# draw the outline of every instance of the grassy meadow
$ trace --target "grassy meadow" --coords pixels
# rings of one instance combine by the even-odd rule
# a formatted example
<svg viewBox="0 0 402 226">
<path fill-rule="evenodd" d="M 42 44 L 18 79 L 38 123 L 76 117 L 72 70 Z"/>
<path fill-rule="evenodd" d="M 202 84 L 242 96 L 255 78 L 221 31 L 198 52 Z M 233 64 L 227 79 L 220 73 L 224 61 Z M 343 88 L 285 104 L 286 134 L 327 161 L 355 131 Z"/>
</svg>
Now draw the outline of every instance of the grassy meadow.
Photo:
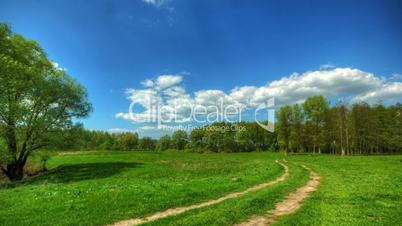
<svg viewBox="0 0 402 226">
<path fill-rule="evenodd" d="M 255 214 L 262 214 L 273 207 L 289 193 L 304 185 L 309 178 L 308 172 L 299 165 L 304 164 L 320 174 L 322 179 L 319 189 L 309 197 L 295 214 L 279 218 L 278 225 L 396 225 L 402 221 L 402 156 L 364 156 L 344 157 L 328 155 L 284 155 L 270 152 L 205 154 L 169 152 L 80 152 L 60 154 L 49 160 L 49 172 L 20 182 L 2 183 L 0 190 L 0 225 L 106 225 L 120 220 L 144 216 L 173 207 L 185 206 L 198 203 L 236 191 L 241 191 L 251 186 L 280 176 L 285 170 L 274 161 L 277 159 L 287 159 L 291 175 L 284 181 L 266 188 L 214 205 L 186 212 L 182 214 L 147 223 L 151 225 L 230 225 L 241 222 Z"/>
</svg>

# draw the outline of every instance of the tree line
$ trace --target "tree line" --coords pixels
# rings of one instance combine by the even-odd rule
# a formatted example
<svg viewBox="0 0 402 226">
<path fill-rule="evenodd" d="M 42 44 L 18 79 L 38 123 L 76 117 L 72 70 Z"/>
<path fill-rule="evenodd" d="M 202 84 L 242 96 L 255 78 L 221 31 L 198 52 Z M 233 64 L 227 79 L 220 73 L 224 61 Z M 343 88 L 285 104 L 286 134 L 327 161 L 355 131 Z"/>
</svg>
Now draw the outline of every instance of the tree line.
<svg viewBox="0 0 402 226">
<path fill-rule="evenodd" d="M 364 102 L 355 103 L 350 106 L 343 102 L 339 102 L 334 106 L 330 107 L 329 102 L 322 96 L 314 96 L 305 100 L 304 103 L 284 106 L 277 112 L 277 124 L 276 128 L 278 135 L 278 139 L 281 149 L 287 152 L 299 152 L 328 153 L 344 155 L 365 154 L 396 153 L 402 153 L 402 105 L 398 103 L 390 106 L 385 106 L 381 103 L 370 105 Z"/>
<path fill-rule="evenodd" d="M 114 134 L 102 131 L 89 131 L 84 129 L 82 125 L 78 125 L 71 129 L 66 131 L 53 142 L 56 150 L 156 150 L 160 151 L 171 150 L 182 150 L 196 152 L 240 152 L 263 151 L 269 150 L 274 151 L 320 153 L 326 153 L 344 155 L 394 153 L 402 153 L 402 105 L 398 104 L 387 106 L 380 104 L 370 105 L 363 102 L 348 105 L 342 101 L 331 107 L 329 101 L 322 96 L 314 96 L 306 99 L 303 103 L 283 106 L 276 112 L 275 132 L 271 133 L 262 128 L 255 122 L 245 122 L 233 123 L 221 122 L 196 128 L 188 133 L 182 130 L 175 131 L 171 136 L 165 135 L 158 139 L 147 137 L 139 138 L 137 133 L 126 133 Z"/>
<path fill-rule="evenodd" d="M 96 150 L 149 151 L 184 150 L 188 151 L 201 152 L 209 151 L 214 152 L 231 152 L 265 150 L 271 149 L 278 150 L 275 133 L 269 133 L 253 122 L 229 123 L 221 122 L 206 126 L 196 128 L 189 133 L 183 130 L 177 130 L 171 135 L 164 135 L 158 139 L 154 139 L 150 137 L 139 137 L 138 133 L 133 132 L 111 133 L 105 131 L 87 130 L 80 124 L 56 133 L 50 140 L 48 148 L 59 151 L 82 150 Z"/>
<path fill-rule="evenodd" d="M 145 151 L 150 150 L 155 150 L 157 146 L 157 140 L 150 137 L 145 137 L 139 138 L 138 133 L 130 132 L 114 133 L 110 133 L 106 131 L 88 130 L 84 129 L 83 124 L 77 124 L 60 132 L 50 140 L 48 148 L 54 150 L 60 151 L 87 150 L 115 150 L 128 151 L 141 150 Z"/>
<path fill-rule="evenodd" d="M 162 151 L 173 150 L 195 152 L 241 152 L 264 151 L 280 151 L 296 153 L 326 153 L 343 155 L 397 153 L 402 153 L 402 103 L 388 106 L 381 104 L 370 105 L 363 102 L 347 105 L 342 101 L 331 107 L 328 100 L 321 96 L 314 96 L 307 99 L 303 103 L 283 106 L 276 112 L 275 132 L 268 132 L 255 122 L 245 122 L 233 123 L 221 122 L 196 128 L 188 133 L 182 130 L 175 131 L 172 135 L 165 135 L 157 139 L 149 137 L 140 137 L 136 132 L 110 133 L 105 131 L 87 130 L 80 124 L 54 128 L 41 137 L 41 142 L 46 142 L 44 149 L 59 151 L 94 150 L 127 151 Z M 8 140 L 0 139 L 0 162 L 9 162 L 10 152 L 3 152 L 9 148 Z M 28 128 L 22 127 L 21 132 Z"/>
</svg>

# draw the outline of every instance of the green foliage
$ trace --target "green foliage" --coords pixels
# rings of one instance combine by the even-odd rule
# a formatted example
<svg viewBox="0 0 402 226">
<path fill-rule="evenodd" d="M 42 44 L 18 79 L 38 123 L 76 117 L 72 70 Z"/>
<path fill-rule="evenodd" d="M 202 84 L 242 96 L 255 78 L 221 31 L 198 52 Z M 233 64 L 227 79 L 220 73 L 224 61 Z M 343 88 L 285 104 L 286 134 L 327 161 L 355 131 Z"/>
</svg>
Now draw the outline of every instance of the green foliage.
<svg viewBox="0 0 402 226">
<path fill-rule="evenodd" d="M 216 123 L 202 127 L 197 128 L 193 130 L 190 135 L 190 143 L 188 146 L 190 150 L 197 151 L 228 152 L 253 151 L 260 150 L 267 150 L 269 149 L 276 150 L 276 134 L 267 131 L 260 127 L 257 123 L 253 122 L 227 123 L 222 122 Z"/>
<path fill-rule="evenodd" d="M 156 149 L 156 145 L 157 141 L 156 140 L 149 137 L 144 137 L 139 140 L 139 142 L 138 149 L 144 151 L 154 151 Z"/>
<path fill-rule="evenodd" d="M 162 151 L 164 151 L 170 149 L 172 145 L 171 144 L 171 139 L 169 135 L 165 135 L 163 136 L 158 140 L 157 145 L 157 150 Z"/>
<path fill-rule="evenodd" d="M 0 137 L 0 165 L 6 164 L 7 162 L 7 158 L 8 154 L 7 151 L 7 147 L 6 143 L 3 138 Z"/>
<path fill-rule="evenodd" d="M 205 135 L 205 130 L 202 128 L 198 127 L 194 129 L 193 129 L 190 134 L 189 137 L 190 141 L 189 148 L 190 149 L 194 151 L 201 151 L 205 150 L 206 146 Z"/>
<path fill-rule="evenodd" d="M 305 121 L 305 115 L 302 106 L 298 104 L 296 104 L 292 106 L 290 119 L 291 129 L 289 138 L 290 140 L 289 144 L 291 150 L 295 150 L 298 151 L 302 150 L 303 142 L 305 140 L 303 128 L 303 124 Z"/>
<path fill-rule="evenodd" d="M 182 130 L 178 130 L 173 133 L 171 142 L 174 149 L 180 150 L 184 150 L 185 147 L 188 142 L 188 136 L 186 132 Z"/>
<path fill-rule="evenodd" d="M 324 133 L 323 129 L 325 120 L 324 122 L 326 112 L 329 108 L 329 104 L 327 100 L 322 96 L 314 96 L 306 99 L 303 105 L 304 110 L 306 118 L 306 124 L 309 124 L 313 152 L 315 153 L 317 148 L 321 154 L 322 141 L 321 143 Z"/>
<path fill-rule="evenodd" d="M 138 147 L 139 143 L 138 133 L 123 133 L 116 136 L 115 135 L 114 149 L 119 150 L 126 150 L 126 151 L 130 150 L 134 150 Z"/>
<path fill-rule="evenodd" d="M 278 139 L 281 146 L 284 147 L 285 152 L 288 152 L 290 140 L 292 129 L 291 123 L 293 111 L 292 113 L 292 107 L 291 107 L 287 105 L 280 109 L 277 115 L 278 121 L 277 125 L 278 135 Z"/>
<path fill-rule="evenodd" d="M 41 171 L 44 172 L 48 170 L 47 168 L 47 164 L 50 159 L 54 154 L 54 151 L 44 150 L 42 150 L 35 154 L 38 158 L 41 166 Z"/>
<path fill-rule="evenodd" d="M 355 103 L 351 106 L 347 106 L 341 102 L 333 107 L 328 107 L 328 101 L 321 96 L 309 97 L 304 103 L 302 109 L 300 105 L 286 106 L 282 107 L 277 114 L 278 121 L 276 127 L 281 148 L 284 150 L 295 152 L 320 152 L 345 155 L 358 154 L 402 153 L 401 118 L 401 104 L 386 107 L 382 104 L 370 105 L 366 103 Z"/>
<path fill-rule="evenodd" d="M 2 171 L 12 180 L 20 180 L 23 176 L 23 169 L 28 157 L 32 152 L 49 144 L 49 136 L 53 136 L 52 132 L 59 131 L 72 125 L 72 118 L 86 117 L 93 109 L 87 99 L 87 91 L 63 70 L 56 67 L 39 45 L 34 41 L 26 39 L 20 35 L 12 33 L 10 27 L 5 24 L 0 24 L 0 121 L 1 135 L 7 143 L 7 150 L 9 157 L 6 163 L 1 166 Z"/>
</svg>

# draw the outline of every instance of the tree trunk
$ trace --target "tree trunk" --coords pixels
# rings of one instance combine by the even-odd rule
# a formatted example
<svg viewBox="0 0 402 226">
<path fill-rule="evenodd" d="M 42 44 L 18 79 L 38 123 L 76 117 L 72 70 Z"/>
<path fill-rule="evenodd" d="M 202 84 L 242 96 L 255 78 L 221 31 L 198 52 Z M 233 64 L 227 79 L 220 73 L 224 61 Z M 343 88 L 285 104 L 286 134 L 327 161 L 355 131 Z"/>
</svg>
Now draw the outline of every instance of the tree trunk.
<svg viewBox="0 0 402 226">
<path fill-rule="evenodd" d="M 22 162 L 16 161 L 18 162 L 15 162 L 8 164 L 6 169 L 5 172 L 6 176 L 8 177 L 10 181 L 15 181 L 22 180 L 24 173 L 24 165 L 26 165 Z"/>
<path fill-rule="evenodd" d="M 316 150 L 315 140 L 314 142 L 313 140 L 313 154 L 315 154 Z"/>
<path fill-rule="evenodd" d="M 9 122 L 7 127 L 6 128 L 6 140 L 8 149 L 7 151 L 12 157 L 12 161 L 8 162 L 5 169 L 1 167 L 2 170 L 9 179 L 11 181 L 17 181 L 22 179 L 24 174 L 24 166 L 26 161 L 25 157 L 21 159 L 17 158 L 17 147 L 16 132 L 15 127 L 16 129 L 16 124 L 14 118 L 10 115 L 8 120 Z"/>
</svg>

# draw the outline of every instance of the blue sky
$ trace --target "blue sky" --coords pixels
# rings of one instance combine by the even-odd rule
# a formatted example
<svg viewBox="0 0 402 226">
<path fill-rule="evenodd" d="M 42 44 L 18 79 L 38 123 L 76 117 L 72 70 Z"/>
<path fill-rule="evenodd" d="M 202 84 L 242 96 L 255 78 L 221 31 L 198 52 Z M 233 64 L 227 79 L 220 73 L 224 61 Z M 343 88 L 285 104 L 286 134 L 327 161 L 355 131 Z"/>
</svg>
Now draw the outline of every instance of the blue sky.
<svg viewBox="0 0 402 226">
<path fill-rule="evenodd" d="M 159 87 L 145 87 L 140 83 L 149 80 L 156 84 L 160 75 L 171 76 L 166 78 L 181 78 L 171 86 L 182 87 L 180 96 L 187 96 L 193 101 L 198 101 L 197 97 L 207 98 L 223 94 L 233 99 L 235 90 L 244 96 L 245 87 L 252 87 L 248 95 L 281 95 L 279 101 L 285 103 L 296 102 L 310 94 L 322 94 L 331 98 L 347 96 L 351 99 L 374 100 L 388 100 L 397 101 L 401 99 L 402 55 L 402 1 L 290 1 L 186 0 L 72 1 L 35 1 L 1 0 L 0 5 L 0 21 L 11 24 L 14 31 L 39 42 L 51 58 L 87 88 L 95 110 L 84 123 L 87 128 L 104 130 L 115 129 L 137 130 L 141 125 L 117 115 L 128 111 L 133 93 Z M 293 93 L 285 88 L 293 85 L 305 87 L 302 91 Z M 148 130 L 142 133 L 152 135 L 156 131 Z M 343 89 L 347 83 L 355 85 Z M 217 93 L 199 91 L 222 91 Z"/>
</svg>

